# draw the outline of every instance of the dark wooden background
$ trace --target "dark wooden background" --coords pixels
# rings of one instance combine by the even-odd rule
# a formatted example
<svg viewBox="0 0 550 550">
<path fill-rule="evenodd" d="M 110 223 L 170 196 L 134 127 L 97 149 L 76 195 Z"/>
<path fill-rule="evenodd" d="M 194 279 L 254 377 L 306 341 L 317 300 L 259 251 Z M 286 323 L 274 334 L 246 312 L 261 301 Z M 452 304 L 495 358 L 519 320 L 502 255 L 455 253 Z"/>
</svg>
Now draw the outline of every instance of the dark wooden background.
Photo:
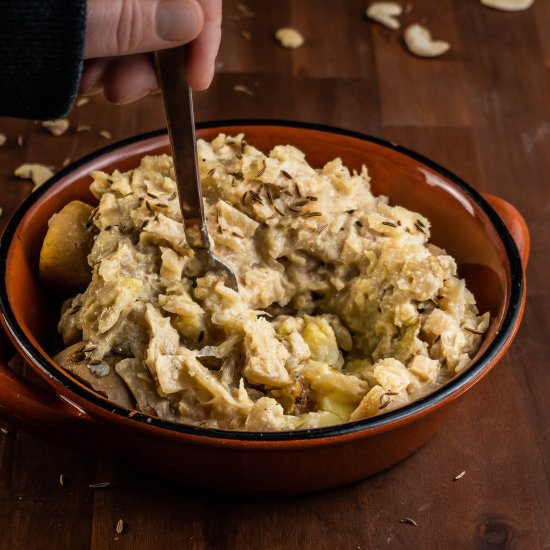
<svg viewBox="0 0 550 550">
<path fill-rule="evenodd" d="M 446 426 L 419 452 L 385 473 L 349 487 L 302 498 L 248 499 L 206 494 L 144 476 L 110 460 L 55 448 L 0 422 L 9 433 L 0 433 L 0 549 L 4 549 L 311 548 L 325 549 L 408 548 L 506 548 L 533 549 L 550 548 L 550 309 L 548 283 L 550 272 L 550 0 L 537 0 L 529 11 L 507 14 L 482 7 L 477 0 L 415 0 L 405 22 L 421 21 L 453 46 L 446 56 L 431 60 L 416 59 L 405 50 L 401 36 L 365 19 L 366 0 L 256 0 L 246 0 L 245 5 L 225 1 L 224 35 L 215 79 L 209 92 L 196 95 L 197 119 L 278 118 L 325 123 L 380 136 L 414 149 L 443 164 L 480 190 L 494 193 L 513 203 L 526 216 L 533 242 L 528 276 L 529 294 L 523 323 L 515 343 L 501 364 L 467 396 Z M 26 161 L 60 166 L 66 157 L 76 159 L 108 142 L 97 132 L 108 129 L 116 140 L 164 126 L 160 97 L 156 96 L 126 107 L 111 106 L 98 97 L 70 114 L 72 129 L 57 139 L 32 122 L 0 119 L 0 129 L 10 141 L 0 149 L 0 202 L 3 224 L 31 190 L 32 184 L 12 177 L 13 168 Z M 306 44 L 298 50 L 285 50 L 272 38 L 275 30 L 290 23 L 306 36 Z M 111 481 L 110 488 L 92 489 L 89 483 Z M 126 524 L 122 534 L 116 535 L 115 528 L 119 518 Z M 75 132 L 78 124 L 90 124 L 91 132 Z M 417 527 L 398 522 L 404 517 L 414 518 Z M 253 95 L 233 89 L 244 85 Z M 464 470 L 461 480 L 452 479 Z M 15 141 L 23 135 L 22 147 Z"/>
</svg>

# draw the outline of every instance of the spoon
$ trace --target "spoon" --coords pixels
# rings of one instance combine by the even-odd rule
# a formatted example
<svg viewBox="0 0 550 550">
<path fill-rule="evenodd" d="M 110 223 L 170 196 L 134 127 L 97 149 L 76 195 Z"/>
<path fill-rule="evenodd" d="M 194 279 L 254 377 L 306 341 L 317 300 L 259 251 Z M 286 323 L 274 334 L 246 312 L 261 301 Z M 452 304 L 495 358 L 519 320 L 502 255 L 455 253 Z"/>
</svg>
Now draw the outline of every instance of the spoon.
<svg viewBox="0 0 550 550">
<path fill-rule="evenodd" d="M 185 236 L 189 245 L 199 261 L 202 271 L 195 275 L 201 275 L 208 270 L 214 270 L 224 275 L 228 286 L 238 292 L 237 278 L 229 265 L 213 255 L 207 229 L 202 197 L 202 190 L 198 165 L 192 95 L 184 73 L 185 57 L 185 45 L 155 52 L 158 75 L 163 98 L 172 152 L 180 207 L 183 218 Z"/>
</svg>

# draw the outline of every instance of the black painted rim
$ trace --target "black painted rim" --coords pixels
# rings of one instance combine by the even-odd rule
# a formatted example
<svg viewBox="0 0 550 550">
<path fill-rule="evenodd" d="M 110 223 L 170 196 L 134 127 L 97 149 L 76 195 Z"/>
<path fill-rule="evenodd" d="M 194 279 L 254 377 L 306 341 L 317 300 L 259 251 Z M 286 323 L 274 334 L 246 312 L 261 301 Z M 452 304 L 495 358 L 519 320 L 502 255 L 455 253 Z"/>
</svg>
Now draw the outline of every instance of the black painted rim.
<svg viewBox="0 0 550 550">
<path fill-rule="evenodd" d="M 165 420 L 119 406 L 105 400 L 93 392 L 82 387 L 68 377 L 63 371 L 52 366 L 31 343 L 19 326 L 9 303 L 5 275 L 0 282 L 0 312 L 12 336 L 26 356 L 49 377 L 76 395 L 114 415 L 139 423 L 211 440 L 272 441 L 303 441 L 350 434 L 384 426 L 396 421 L 400 421 L 426 410 L 454 394 L 485 370 L 498 354 L 511 335 L 520 312 L 524 285 L 523 270 L 519 253 L 515 243 L 503 221 L 483 196 L 459 177 L 436 163 L 409 149 L 379 138 L 356 132 L 319 124 L 267 119 L 255 120 L 229 120 L 197 123 L 197 129 L 208 129 L 229 126 L 271 126 L 288 127 L 337 134 L 373 143 L 410 157 L 442 175 L 456 185 L 483 210 L 495 228 L 506 250 L 511 276 L 510 301 L 500 330 L 486 351 L 470 367 L 434 393 L 398 409 L 379 416 L 330 427 L 295 431 L 273 432 L 242 432 L 196 427 Z M 65 168 L 54 176 L 38 190 L 30 195 L 13 215 L 0 239 L 0 272 L 5 274 L 7 255 L 17 228 L 28 209 L 44 194 L 59 181 L 76 169 L 108 153 L 135 143 L 167 134 L 165 128 L 136 136 L 110 145 L 86 156 Z"/>
</svg>

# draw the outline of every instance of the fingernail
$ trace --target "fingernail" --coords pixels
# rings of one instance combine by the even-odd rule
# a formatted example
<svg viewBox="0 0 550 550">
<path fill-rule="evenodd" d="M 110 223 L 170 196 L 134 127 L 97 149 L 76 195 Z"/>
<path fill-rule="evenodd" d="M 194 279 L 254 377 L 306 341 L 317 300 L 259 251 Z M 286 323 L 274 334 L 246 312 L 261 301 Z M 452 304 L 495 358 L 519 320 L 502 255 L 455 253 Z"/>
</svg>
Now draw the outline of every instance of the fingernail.
<svg viewBox="0 0 550 550">
<path fill-rule="evenodd" d="M 156 28 L 158 36 L 164 40 L 171 41 L 179 41 L 186 42 L 192 40 L 199 33 L 199 19 L 198 6 L 194 0 L 163 0 L 157 5 L 156 16 Z"/>
</svg>

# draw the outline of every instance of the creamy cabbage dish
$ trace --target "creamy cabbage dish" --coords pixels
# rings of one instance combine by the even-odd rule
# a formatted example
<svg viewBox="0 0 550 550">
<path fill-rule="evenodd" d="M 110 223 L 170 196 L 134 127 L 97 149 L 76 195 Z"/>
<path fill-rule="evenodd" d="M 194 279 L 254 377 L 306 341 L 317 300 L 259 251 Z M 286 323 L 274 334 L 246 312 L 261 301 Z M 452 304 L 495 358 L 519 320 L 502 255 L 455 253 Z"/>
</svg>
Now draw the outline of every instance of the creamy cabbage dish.
<svg viewBox="0 0 550 550">
<path fill-rule="evenodd" d="M 210 428 L 257 431 L 310 429 L 367 418 L 399 408 L 432 391 L 467 367 L 489 325 L 489 313 L 479 315 L 473 296 L 458 277 L 456 263 L 445 251 L 429 243 L 430 221 L 420 214 L 389 204 L 385 197 L 371 195 L 367 168 L 351 173 L 338 158 L 317 169 L 310 166 L 301 151 L 289 145 L 278 146 L 266 155 L 246 142 L 243 135 L 220 135 L 211 142 L 198 141 L 198 153 L 209 232 L 215 254 L 231 265 L 239 280 L 238 293 L 227 287 L 222 275 L 210 271 L 197 279 L 196 259 L 187 245 L 177 198 L 171 157 L 145 156 L 138 167 L 126 173 L 93 173 L 92 191 L 99 201 L 88 222 L 96 237 L 88 261 L 93 273 L 90 285 L 67 304 L 58 326 L 66 345 L 82 342 L 79 354 L 95 377 L 120 377 L 130 391 L 137 410 L 169 420 Z"/>
</svg>

